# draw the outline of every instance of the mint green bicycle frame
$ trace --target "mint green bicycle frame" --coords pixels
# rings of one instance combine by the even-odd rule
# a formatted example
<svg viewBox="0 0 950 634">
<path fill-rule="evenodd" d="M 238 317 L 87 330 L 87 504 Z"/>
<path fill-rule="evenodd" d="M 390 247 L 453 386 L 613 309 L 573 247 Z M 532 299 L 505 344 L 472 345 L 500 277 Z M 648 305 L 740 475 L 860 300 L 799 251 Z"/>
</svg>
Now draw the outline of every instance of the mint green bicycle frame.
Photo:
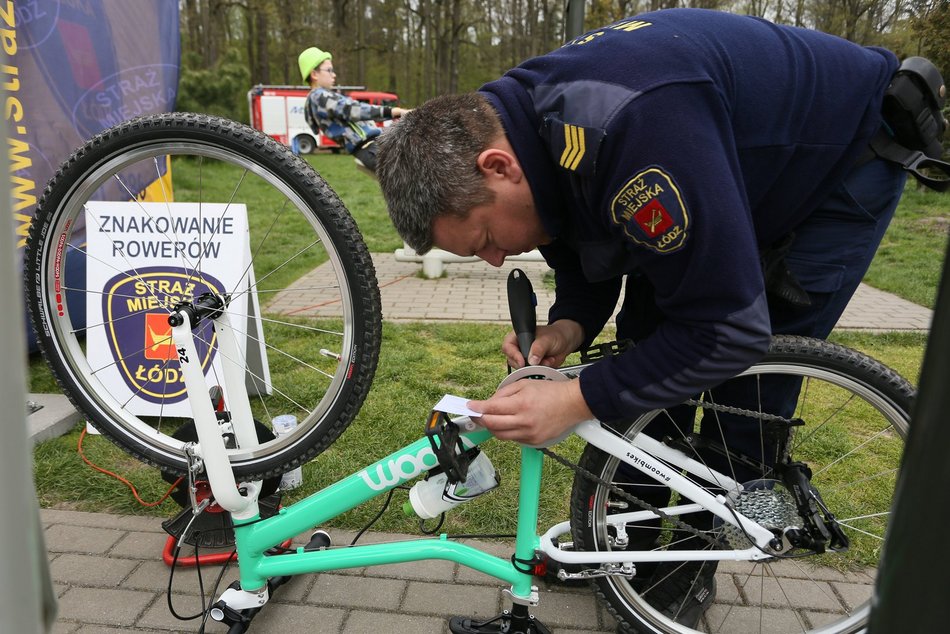
<svg viewBox="0 0 950 634">
<path fill-rule="evenodd" d="M 207 392 L 200 364 L 187 361 L 199 358 L 195 349 L 188 315 L 183 315 L 183 321 L 172 329 L 198 435 L 200 451 L 216 499 L 222 507 L 232 512 L 241 586 L 244 591 L 256 591 L 266 586 L 268 578 L 338 569 L 433 559 L 451 560 L 510 583 L 513 597 L 522 602 L 532 602 L 531 571 L 519 570 L 514 563 L 486 553 L 471 546 L 449 541 L 447 536 L 385 544 L 374 544 L 316 551 L 266 555 L 266 551 L 420 475 L 439 463 L 427 437 L 423 438 L 265 519 L 260 518 L 256 502 L 260 489 L 260 482 L 245 483 L 243 492 L 237 489 L 209 399 L 195 396 Z M 524 561 L 533 560 L 540 540 L 537 534 L 538 511 L 543 457 L 539 450 L 523 447 L 522 454 L 515 558 Z M 257 441 L 246 391 L 238 389 L 230 394 L 233 429 L 240 445 L 251 446 Z M 215 320 L 220 351 L 225 359 L 239 359 L 234 333 L 225 312 Z M 244 385 L 243 370 L 233 363 L 225 363 L 223 369 L 225 385 Z M 487 430 L 477 429 L 461 436 L 466 446 L 476 446 L 493 437 Z"/>
<path fill-rule="evenodd" d="M 422 438 L 375 463 L 278 512 L 268 519 L 235 520 L 234 528 L 242 589 L 262 588 L 270 577 L 318 572 L 335 569 L 397 563 L 430 559 L 441 559 L 453 561 L 510 583 L 515 597 L 527 600 L 532 592 L 532 575 L 517 568 L 512 562 L 486 553 L 474 547 L 448 540 L 445 534 L 435 538 L 304 552 L 302 547 L 293 553 L 265 555 L 266 550 L 419 476 L 421 471 L 436 466 L 437 460 L 427 438 Z M 523 446 L 515 555 L 520 561 L 533 559 L 540 540 L 536 532 L 543 455 L 537 450 Z M 486 429 L 463 435 L 466 446 L 480 444 L 492 437 Z"/>
</svg>

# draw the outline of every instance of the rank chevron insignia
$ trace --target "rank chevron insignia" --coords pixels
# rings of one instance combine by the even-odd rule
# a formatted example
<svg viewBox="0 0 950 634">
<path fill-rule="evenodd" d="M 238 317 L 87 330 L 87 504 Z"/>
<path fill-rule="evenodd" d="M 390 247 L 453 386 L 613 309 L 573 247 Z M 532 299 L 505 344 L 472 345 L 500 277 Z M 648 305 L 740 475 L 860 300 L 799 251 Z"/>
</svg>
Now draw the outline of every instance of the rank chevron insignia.
<svg viewBox="0 0 950 634">
<path fill-rule="evenodd" d="M 564 124 L 565 148 L 561 155 L 559 163 L 562 167 L 571 170 L 576 170 L 586 152 L 586 147 L 585 130 L 580 127 L 568 124 Z"/>
</svg>

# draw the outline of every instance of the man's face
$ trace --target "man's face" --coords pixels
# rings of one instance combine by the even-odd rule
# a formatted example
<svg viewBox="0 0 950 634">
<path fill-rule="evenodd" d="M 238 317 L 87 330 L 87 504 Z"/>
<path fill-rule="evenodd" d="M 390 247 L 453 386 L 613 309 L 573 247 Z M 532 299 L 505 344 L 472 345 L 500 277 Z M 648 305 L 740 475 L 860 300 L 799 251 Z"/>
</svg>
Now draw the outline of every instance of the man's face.
<svg viewBox="0 0 950 634">
<path fill-rule="evenodd" d="M 476 256 L 496 267 L 502 266 L 506 257 L 527 252 L 550 241 L 542 226 L 526 182 L 522 180 L 523 188 L 505 188 L 504 192 L 497 191 L 493 202 L 475 207 L 465 218 L 448 215 L 437 216 L 432 225 L 434 245 L 459 256 Z"/>
</svg>

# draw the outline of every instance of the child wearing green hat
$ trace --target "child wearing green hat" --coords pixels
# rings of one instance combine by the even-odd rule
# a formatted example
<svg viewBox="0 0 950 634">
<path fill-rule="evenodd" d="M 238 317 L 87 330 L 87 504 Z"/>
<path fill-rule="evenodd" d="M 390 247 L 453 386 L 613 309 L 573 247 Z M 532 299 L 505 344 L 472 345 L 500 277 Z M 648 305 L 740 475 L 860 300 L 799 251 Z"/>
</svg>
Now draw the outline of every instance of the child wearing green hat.
<svg viewBox="0 0 950 634">
<path fill-rule="evenodd" d="M 331 54 L 316 47 L 310 47 L 299 55 L 298 62 L 302 78 L 311 88 L 305 107 L 305 117 L 308 124 L 315 132 L 319 131 L 331 139 L 344 145 L 347 152 L 353 155 L 359 165 L 371 172 L 375 171 L 376 153 L 375 139 L 382 131 L 373 122 L 401 117 L 408 110 L 396 107 L 378 106 L 352 99 L 334 90 L 336 79 Z"/>
</svg>

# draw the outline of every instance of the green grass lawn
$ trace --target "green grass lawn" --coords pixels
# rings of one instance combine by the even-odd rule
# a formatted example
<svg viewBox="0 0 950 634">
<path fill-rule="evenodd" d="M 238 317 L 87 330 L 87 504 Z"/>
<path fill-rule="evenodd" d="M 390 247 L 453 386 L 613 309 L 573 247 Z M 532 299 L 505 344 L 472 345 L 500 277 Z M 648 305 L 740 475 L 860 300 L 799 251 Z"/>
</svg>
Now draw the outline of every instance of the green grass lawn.
<svg viewBox="0 0 950 634">
<path fill-rule="evenodd" d="M 347 155 L 317 154 L 304 157 L 338 194 L 357 223 L 369 250 L 374 253 L 390 253 L 404 245 L 390 222 L 384 201 L 377 182 L 367 174 L 357 169 L 353 158 Z"/>
<path fill-rule="evenodd" d="M 942 266 L 947 250 L 947 240 L 950 230 L 950 195 L 917 188 L 915 180 L 910 179 L 891 225 L 888 230 L 865 278 L 865 282 L 872 286 L 895 294 L 920 305 L 932 308 L 935 302 Z"/>
</svg>

